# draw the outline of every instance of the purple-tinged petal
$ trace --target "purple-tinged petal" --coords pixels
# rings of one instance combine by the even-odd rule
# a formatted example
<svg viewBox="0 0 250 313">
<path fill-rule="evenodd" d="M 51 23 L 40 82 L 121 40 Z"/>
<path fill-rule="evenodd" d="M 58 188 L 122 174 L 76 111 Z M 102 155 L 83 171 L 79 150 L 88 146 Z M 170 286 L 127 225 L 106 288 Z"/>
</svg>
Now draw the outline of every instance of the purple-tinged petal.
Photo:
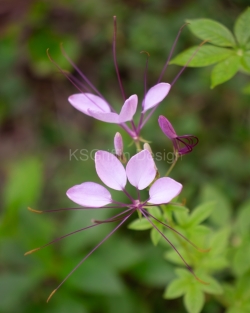
<svg viewBox="0 0 250 313">
<path fill-rule="evenodd" d="M 168 203 L 180 193 L 182 189 L 182 185 L 174 180 L 168 177 L 162 177 L 155 181 L 151 187 L 150 186 L 149 193 L 150 197 L 148 201 L 150 203 L 155 204 L 159 204 Z"/>
<path fill-rule="evenodd" d="M 138 153 L 131 158 L 127 164 L 126 171 L 129 182 L 134 186 L 140 190 L 141 190 L 147 187 L 154 179 L 156 175 L 156 169 L 154 161 L 149 151 L 147 150 L 142 150 L 142 151 Z"/>
<path fill-rule="evenodd" d="M 105 112 L 95 111 L 91 109 L 88 110 L 90 116 L 92 116 L 92 117 L 105 122 L 119 124 L 119 115 L 116 113 L 111 112 L 107 113 Z"/>
<path fill-rule="evenodd" d="M 82 94 L 77 94 L 71 95 L 68 99 L 68 100 L 73 107 L 87 115 L 91 116 L 90 109 L 94 111 L 103 112 L 109 112 L 111 111 L 109 105 L 105 100 L 100 97 L 90 93 L 80 93 Z"/>
<path fill-rule="evenodd" d="M 148 110 L 154 107 L 158 104 L 166 97 L 170 90 L 171 86 L 170 84 L 166 83 L 160 83 L 156 85 L 149 89 L 143 101 L 143 113 Z"/>
<path fill-rule="evenodd" d="M 123 140 L 121 134 L 118 132 L 117 132 L 114 138 L 114 142 L 115 152 L 117 156 L 122 156 L 123 152 Z"/>
<path fill-rule="evenodd" d="M 171 140 L 177 137 L 177 135 L 172 125 L 168 120 L 167 118 L 161 115 L 158 120 L 159 124 L 160 127 L 164 134 Z"/>
<path fill-rule="evenodd" d="M 176 137 L 175 142 L 176 140 L 176 144 L 178 147 L 178 151 L 180 155 L 183 155 L 192 152 L 193 148 L 197 145 L 199 141 L 197 137 L 192 135 L 182 135 L 184 136 L 180 136 Z"/>
<path fill-rule="evenodd" d="M 97 173 L 99 177 L 103 182 L 105 184 L 109 187 L 116 190 L 123 190 L 125 187 L 127 179 L 125 170 L 123 166 L 119 160 L 112 154 L 108 152 L 100 150 L 96 152 L 95 157 L 95 164 Z"/>
<path fill-rule="evenodd" d="M 70 199 L 74 202 L 82 206 L 89 207 L 101 207 L 106 205 L 112 203 L 112 198 L 110 193 L 106 188 L 99 184 L 92 182 L 86 182 L 79 185 L 76 185 L 70 188 L 66 193 L 69 199 Z"/>
<path fill-rule="evenodd" d="M 119 117 L 119 123 L 127 122 L 132 120 L 137 108 L 138 99 L 137 95 L 132 95 L 126 100 L 121 110 Z"/>
</svg>

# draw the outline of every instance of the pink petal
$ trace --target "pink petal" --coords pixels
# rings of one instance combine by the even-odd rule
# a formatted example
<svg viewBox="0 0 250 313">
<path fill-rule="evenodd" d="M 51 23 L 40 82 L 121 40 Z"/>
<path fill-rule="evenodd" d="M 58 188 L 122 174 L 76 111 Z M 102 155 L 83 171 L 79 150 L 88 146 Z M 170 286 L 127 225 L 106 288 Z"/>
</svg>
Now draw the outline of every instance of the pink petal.
<svg viewBox="0 0 250 313">
<path fill-rule="evenodd" d="M 147 187 L 154 179 L 156 175 L 156 170 L 154 161 L 149 151 L 147 150 L 142 150 L 142 151 L 138 153 L 130 159 L 127 165 L 126 170 L 127 176 L 130 183 L 134 186 L 141 190 Z"/>
<path fill-rule="evenodd" d="M 168 120 L 167 118 L 161 115 L 158 120 L 159 124 L 160 127 L 164 134 L 171 140 L 177 137 L 177 135 L 172 125 Z"/>
<path fill-rule="evenodd" d="M 125 170 L 123 166 L 119 160 L 112 154 L 108 152 L 100 150 L 96 152 L 95 157 L 95 164 L 97 173 L 99 177 L 103 182 L 105 184 L 109 187 L 116 190 L 123 190 L 125 187 L 127 179 Z"/>
<path fill-rule="evenodd" d="M 100 112 L 110 112 L 110 108 L 107 102 L 103 99 L 98 96 L 95 95 L 90 93 L 80 93 L 82 94 L 77 94 L 71 95 L 68 99 L 68 100 L 73 107 L 87 115 L 91 115 L 89 111 L 89 109 Z"/>
<path fill-rule="evenodd" d="M 70 188 L 66 193 L 69 199 L 70 199 L 74 202 L 82 206 L 89 207 L 101 207 L 106 205 L 112 203 L 112 198 L 110 192 L 104 187 L 96 183 L 92 182 L 86 182 L 79 185 L 76 185 Z"/>
<path fill-rule="evenodd" d="M 119 115 L 116 113 L 111 112 L 107 113 L 105 112 L 101 112 L 89 109 L 88 111 L 90 116 L 92 116 L 92 117 L 105 122 L 119 124 Z"/>
<path fill-rule="evenodd" d="M 167 95 L 168 94 L 171 87 L 171 85 L 167 83 L 160 83 L 156 85 L 149 89 L 143 101 L 143 113 L 148 110 L 154 107 L 162 101 Z"/>
<path fill-rule="evenodd" d="M 148 201 L 150 203 L 155 204 L 159 204 L 168 203 L 180 193 L 182 189 L 182 185 L 174 180 L 168 177 L 162 177 L 155 181 L 151 187 L 150 188 L 149 193 L 150 197 Z"/>
<path fill-rule="evenodd" d="M 137 95 L 132 95 L 126 100 L 121 110 L 119 117 L 119 123 L 127 122 L 132 120 L 137 108 L 138 99 Z"/>
</svg>

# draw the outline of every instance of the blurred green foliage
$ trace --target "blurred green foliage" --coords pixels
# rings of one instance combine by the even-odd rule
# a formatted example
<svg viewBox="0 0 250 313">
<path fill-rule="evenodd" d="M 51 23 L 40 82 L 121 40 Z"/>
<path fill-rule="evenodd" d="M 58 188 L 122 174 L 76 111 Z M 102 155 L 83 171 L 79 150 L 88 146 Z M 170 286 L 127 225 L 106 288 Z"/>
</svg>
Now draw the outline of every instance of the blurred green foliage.
<svg viewBox="0 0 250 313">
<path fill-rule="evenodd" d="M 180 200 L 186 199 L 188 207 L 197 207 L 190 215 L 180 211 L 175 211 L 173 221 L 186 236 L 202 248 L 212 248 L 208 254 L 202 254 L 189 247 L 189 253 L 195 260 L 200 278 L 209 281 L 211 285 L 181 284 L 194 278 L 183 268 L 175 268 L 183 265 L 166 243 L 150 229 L 155 246 L 150 243 L 148 231 L 136 232 L 123 227 L 92 255 L 70 278 L 47 305 L 45 299 L 83 257 L 112 229 L 112 225 L 101 225 L 94 229 L 65 239 L 24 258 L 24 252 L 44 244 L 60 236 L 89 225 L 93 218 L 103 219 L 113 215 L 109 210 L 59 212 L 49 215 L 33 214 L 27 210 L 28 206 L 38 210 L 62 208 L 73 206 L 64 193 L 68 188 L 84 181 L 98 181 L 90 154 L 93 149 L 113 150 L 113 138 L 118 126 L 105 124 L 83 115 L 69 105 L 66 98 L 77 91 L 47 58 L 46 51 L 48 47 L 51 56 L 62 68 L 76 74 L 60 52 L 60 43 L 76 64 L 105 96 L 118 108 L 123 104 L 114 69 L 111 49 L 113 26 L 112 16 L 116 15 L 118 20 L 117 57 L 127 96 L 135 93 L 142 99 L 145 58 L 139 51 L 145 50 L 150 53 L 148 76 L 149 87 L 156 82 L 179 29 L 187 19 L 213 19 L 232 30 L 236 19 L 247 7 L 248 0 L 219 1 L 213 0 L 191 1 L 138 0 L 134 1 L 90 0 L 23 1 L 19 2 L 3 0 L 1 4 L 0 67 L 2 77 L 0 88 L 1 155 L 1 181 L 0 262 L 1 266 L 0 289 L 0 313 L 32 312 L 61 313 L 67 312 L 80 313 L 187 312 L 178 296 L 185 294 L 184 303 L 191 313 L 199 312 L 205 299 L 204 313 L 219 313 L 225 307 L 228 313 L 249 313 L 249 289 L 250 257 L 249 238 L 250 196 L 249 191 L 250 157 L 250 119 L 249 96 L 241 93 L 241 88 L 248 83 L 248 77 L 239 73 L 229 81 L 211 91 L 209 87 L 210 68 L 186 69 L 166 99 L 160 106 L 143 130 L 142 136 L 152 142 L 152 151 L 165 153 L 166 159 L 157 162 L 158 169 L 162 174 L 170 164 L 166 154 L 173 149 L 158 127 L 157 120 L 159 114 L 165 115 L 173 124 L 179 134 L 192 133 L 201 141 L 193 152 L 180 160 L 170 176 L 185 185 Z M 185 28 L 176 47 L 176 54 L 200 42 Z M 196 214 L 200 203 L 212 201 L 216 203 L 209 217 Z M 163 80 L 170 83 L 181 68 L 170 65 Z M 123 133 L 126 151 L 133 153 L 129 138 Z M 189 237 L 189 227 L 196 227 L 197 235 L 193 238 Z M 80 149 L 87 149 L 88 160 L 83 161 Z M 205 226 L 190 223 L 196 217 L 199 223 L 207 218 Z M 167 236 L 178 245 L 172 233 L 166 231 Z M 203 274 L 204 267 L 211 275 Z M 69 157 L 76 150 L 76 157 Z M 122 200 L 117 192 L 116 199 Z"/>
</svg>

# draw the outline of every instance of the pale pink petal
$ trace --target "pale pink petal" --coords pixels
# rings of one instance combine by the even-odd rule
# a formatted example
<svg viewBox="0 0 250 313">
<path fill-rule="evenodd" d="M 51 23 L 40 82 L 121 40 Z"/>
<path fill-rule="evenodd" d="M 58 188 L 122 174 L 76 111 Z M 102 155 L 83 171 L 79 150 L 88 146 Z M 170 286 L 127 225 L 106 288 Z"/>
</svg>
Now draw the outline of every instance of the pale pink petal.
<svg viewBox="0 0 250 313">
<path fill-rule="evenodd" d="M 78 204 L 85 207 L 101 207 L 106 205 L 112 203 L 112 198 L 110 192 L 104 187 L 99 184 L 92 182 L 86 182 L 79 185 L 76 185 L 69 189 L 66 193 L 69 199 Z"/>
<path fill-rule="evenodd" d="M 68 100 L 73 107 L 87 115 L 91 115 L 89 111 L 89 109 L 100 112 L 109 112 L 111 111 L 109 106 L 107 102 L 103 99 L 98 96 L 95 95 L 90 93 L 80 93 L 82 94 L 77 94 L 71 95 L 68 99 Z"/>
<path fill-rule="evenodd" d="M 142 151 L 138 153 L 130 159 L 127 165 L 126 170 L 127 176 L 130 183 L 134 186 L 140 190 L 141 190 L 147 187 L 154 179 L 156 175 L 156 169 L 154 161 L 149 151 L 147 150 L 142 150 Z"/>
<path fill-rule="evenodd" d="M 159 204 L 168 203 L 180 193 L 182 189 L 182 185 L 174 180 L 168 177 L 162 177 L 155 181 L 151 187 L 150 186 L 149 193 L 150 197 L 148 201 L 150 203 L 155 204 Z"/>
<path fill-rule="evenodd" d="M 132 120 L 137 108 L 138 99 L 137 95 L 132 95 L 126 100 L 121 110 L 119 117 L 119 123 L 127 122 Z"/>
<path fill-rule="evenodd" d="M 171 87 L 171 85 L 167 83 L 160 83 L 156 85 L 149 89 L 143 101 L 143 112 L 144 112 L 154 107 L 162 101 L 167 95 L 168 94 Z"/>
<path fill-rule="evenodd" d="M 88 111 L 90 116 L 92 116 L 92 117 L 105 122 L 119 124 L 119 115 L 117 113 L 109 112 L 109 113 L 97 111 L 90 109 Z"/>
<path fill-rule="evenodd" d="M 112 154 L 108 152 L 100 150 L 96 152 L 95 157 L 95 164 L 97 173 L 99 177 L 103 182 L 105 184 L 109 187 L 116 190 L 123 190 L 125 187 L 127 179 L 125 170 L 123 166 L 119 160 Z"/>
<path fill-rule="evenodd" d="M 168 120 L 167 118 L 161 115 L 158 120 L 159 124 L 160 127 L 164 134 L 171 140 L 177 137 L 177 135 L 172 125 Z"/>
</svg>

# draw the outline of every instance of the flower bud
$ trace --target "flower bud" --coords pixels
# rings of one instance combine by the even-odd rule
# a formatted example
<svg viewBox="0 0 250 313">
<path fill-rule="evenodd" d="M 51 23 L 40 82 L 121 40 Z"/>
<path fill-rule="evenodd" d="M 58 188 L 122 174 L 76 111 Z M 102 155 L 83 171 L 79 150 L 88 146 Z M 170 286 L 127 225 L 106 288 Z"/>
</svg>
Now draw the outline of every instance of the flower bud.
<svg viewBox="0 0 250 313">
<path fill-rule="evenodd" d="M 115 154 L 119 157 L 121 157 L 123 153 L 123 140 L 121 134 L 118 132 L 117 132 L 114 138 L 114 140 Z"/>
</svg>

